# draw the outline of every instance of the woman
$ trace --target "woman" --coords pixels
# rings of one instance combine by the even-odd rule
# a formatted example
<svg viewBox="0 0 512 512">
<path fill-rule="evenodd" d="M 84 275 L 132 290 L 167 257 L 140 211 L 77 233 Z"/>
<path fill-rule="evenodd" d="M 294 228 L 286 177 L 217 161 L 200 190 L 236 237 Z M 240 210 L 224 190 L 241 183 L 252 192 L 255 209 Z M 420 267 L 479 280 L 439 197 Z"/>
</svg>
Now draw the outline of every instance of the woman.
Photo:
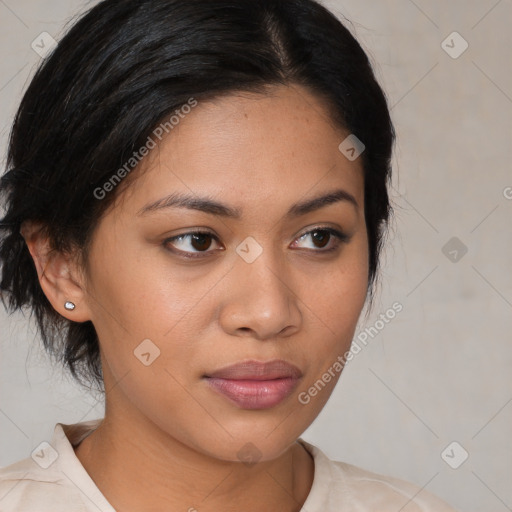
<svg viewBox="0 0 512 512">
<path fill-rule="evenodd" d="M 379 253 L 390 211 L 387 189 L 394 132 L 384 95 L 359 44 L 332 14 L 312 0 L 188 0 L 107 0 L 98 4 L 76 23 L 34 77 L 16 116 L 9 148 L 8 171 L 0 183 L 7 211 L 2 221 L 2 290 L 12 311 L 28 305 L 35 314 L 45 346 L 83 383 L 95 382 L 105 389 L 105 419 L 72 425 L 56 424 L 53 440 L 38 447 L 29 458 L 1 470 L 1 510 L 18 511 L 264 510 L 313 512 L 322 510 L 449 511 L 449 506 L 414 485 L 331 460 L 299 437 L 324 407 L 343 369 L 361 310 L 371 297 L 378 270 Z"/>
</svg>

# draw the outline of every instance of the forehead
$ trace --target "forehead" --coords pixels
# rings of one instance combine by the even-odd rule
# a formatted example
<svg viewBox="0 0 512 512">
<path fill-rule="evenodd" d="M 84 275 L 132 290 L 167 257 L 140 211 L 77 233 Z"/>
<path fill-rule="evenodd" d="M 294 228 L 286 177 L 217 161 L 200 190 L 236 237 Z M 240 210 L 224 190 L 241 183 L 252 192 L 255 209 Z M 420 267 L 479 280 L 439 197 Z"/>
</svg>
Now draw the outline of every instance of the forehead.
<svg viewBox="0 0 512 512">
<path fill-rule="evenodd" d="M 292 203 L 300 198 L 337 187 L 343 187 L 358 200 L 359 205 L 363 205 L 364 185 L 361 158 L 351 162 L 337 148 L 349 134 L 334 123 L 322 101 L 300 86 L 280 86 L 270 89 L 268 94 L 237 93 L 201 102 L 187 113 L 175 118 L 172 127 L 142 163 L 140 173 L 130 193 L 132 210 L 143 208 L 147 203 L 160 199 L 163 195 L 178 191 L 204 196 L 221 197 L 230 204 L 239 206 L 242 213 L 252 205 Z"/>
</svg>

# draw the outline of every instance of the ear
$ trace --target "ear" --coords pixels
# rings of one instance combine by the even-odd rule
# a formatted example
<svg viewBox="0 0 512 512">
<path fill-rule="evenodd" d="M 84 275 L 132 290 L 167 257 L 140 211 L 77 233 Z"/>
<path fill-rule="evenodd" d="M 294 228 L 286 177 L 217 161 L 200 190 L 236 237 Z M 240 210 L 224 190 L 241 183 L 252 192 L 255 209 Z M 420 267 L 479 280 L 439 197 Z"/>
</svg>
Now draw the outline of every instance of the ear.
<svg viewBox="0 0 512 512">
<path fill-rule="evenodd" d="M 41 288 L 55 310 L 64 317 L 75 322 L 84 322 L 92 319 L 86 298 L 85 280 L 81 271 L 72 255 L 53 250 L 45 230 L 42 224 L 29 221 L 25 221 L 22 225 L 20 232 L 24 239 L 35 264 Z M 75 304 L 75 309 L 71 311 L 63 307 L 68 300 Z"/>
</svg>

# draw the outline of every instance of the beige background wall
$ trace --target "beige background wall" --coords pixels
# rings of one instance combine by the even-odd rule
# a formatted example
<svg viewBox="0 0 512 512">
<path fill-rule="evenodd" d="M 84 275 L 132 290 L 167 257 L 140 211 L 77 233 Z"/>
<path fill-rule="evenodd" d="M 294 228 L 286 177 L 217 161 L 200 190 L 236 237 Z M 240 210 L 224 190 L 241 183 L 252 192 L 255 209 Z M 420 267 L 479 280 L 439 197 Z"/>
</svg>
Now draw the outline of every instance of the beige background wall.
<svg viewBox="0 0 512 512">
<path fill-rule="evenodd" d="M 462 511 L 504 511 L 512 509 L 512 443 L 510 434 L 512 417 L 512 270 L 512 129 L 511 0 L 328 0 L 324 4 L 353 22 L 352 30 L 375 60 L 378 74 L 388 94 L 398 135 L 395 163 L 395 221 L 383 267 L 382 286 L 371 317 L 360 325 L 358 332 L 375 325 L 378 332 L 346 368 L 338 388 L 317 421 L 303 436 L 335 458 L 412 481 L 444 498 Z M 21 314 L 9 318 L 0 311 L 1 374 L 0 381 L 0 466 L 27 456 L 38 443 L 50 437 L 55 422 L 71 423 L 102 416 L 102 404 L 86 394 L 50 365 L 39 348 L 34 329 Z M 65 22 L 87 4 L 76 0 L 0 0 L 0 150 L 3 158 L 7 135 L 15 108 L 40 58 L 31 48 L 31 42 L 45 30 L 58 40 Z M 381 329 L 376 320 L 397 301 L 404 309 Z M 456 470 L 451 467 L 460 464 L 466 451 L 469 456 Z M 467 41 L 468 49 L 458 56 Z"/>
</svg>

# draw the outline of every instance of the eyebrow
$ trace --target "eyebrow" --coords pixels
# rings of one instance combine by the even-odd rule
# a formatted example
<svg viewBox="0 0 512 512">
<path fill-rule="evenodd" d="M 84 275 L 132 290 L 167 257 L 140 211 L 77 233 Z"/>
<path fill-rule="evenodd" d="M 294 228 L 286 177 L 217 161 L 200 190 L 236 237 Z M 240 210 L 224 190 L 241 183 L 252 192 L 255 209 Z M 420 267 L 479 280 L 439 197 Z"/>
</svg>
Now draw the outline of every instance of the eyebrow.
<svg viewBox="0 0 512 512">
<path fill-rule="evenodd" d="M 142 216 L 153 212 L 171 208 L 185 208 L 193 210 L 197 210 L 209 214 L 234 219 L 240 219 L 242 215 L 242 209 L 229 206 L 216 201 L 208 197 L 199 197 L 176 192 L 146 205 L 139 210 L 137 215 Z M 357 210 L 358 204 L 354 196 L 348 192 L 342 189 L 335 189 L 330 192 L 293 204 L 285 215 L 285 219 L 292 219 L 309 213 L 338 202 L 347 202 L 353 205 Z"/>
</svg>

